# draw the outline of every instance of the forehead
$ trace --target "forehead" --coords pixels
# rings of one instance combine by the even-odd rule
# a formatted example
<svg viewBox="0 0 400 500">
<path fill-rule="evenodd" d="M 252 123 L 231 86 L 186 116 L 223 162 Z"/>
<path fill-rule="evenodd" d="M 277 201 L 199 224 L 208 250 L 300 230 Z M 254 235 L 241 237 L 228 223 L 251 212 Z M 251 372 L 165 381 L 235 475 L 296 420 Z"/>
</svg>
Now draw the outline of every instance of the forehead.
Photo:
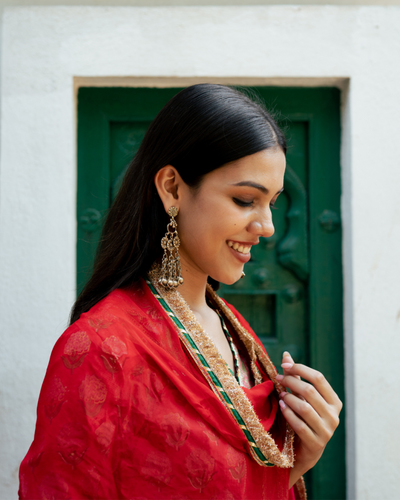
<svg viewBox="0 0 400 500">
<path fill-rule="evenodd" d="M 205 178 L 211 182 L 223 182 L 229 184 L 234 184 L 239 182 L 248 181 L 258 182 L 266 187 L 275 187 L 280 184 L 279 189 L 283 186 L 283 180 L 286 164 L 285 156 L 281 149 L 275 148 L 261 151 L 226 164 L 207 175 Z"/>
</svg>

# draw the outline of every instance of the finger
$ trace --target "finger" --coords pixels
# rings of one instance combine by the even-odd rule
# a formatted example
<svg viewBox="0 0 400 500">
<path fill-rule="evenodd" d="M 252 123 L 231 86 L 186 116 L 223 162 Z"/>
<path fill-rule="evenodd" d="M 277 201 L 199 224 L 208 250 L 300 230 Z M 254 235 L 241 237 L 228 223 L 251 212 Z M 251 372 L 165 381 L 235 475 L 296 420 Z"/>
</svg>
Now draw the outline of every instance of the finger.
<svg viewBox="0 0 400 500">
<path fill-rule="evenodd" d="M 305 365 L 299 364 L 294 364 L 291 368 L 287 368 L 286 371 L 285 376 L 292 376 L 298 380 L 298 376 L 299 376 L 311 383 L 311 384 L 326 402 L 337 407 L 340 411 L 342 404 L 337 395 L 322 373 Z M 286 383 L 278 379 L 282 385 L 286 385 Z M 295 387 L 293 390 L 297 391 Z"/>
<path fill-rule="evenodd" d="M 280 383 L 290 390 L 295 394 L 301 397 L 308 403 L 313 406 L 320 416 L 326 412 L 326 405 L 330 404 L 325 401 L 321 395 L 312 385 L 293 376 L 285 375 L 282 381 L 279 380 Z"/>
<path fill-rule="evenodd" d="M 320 446 L 325 446 L 328 441 L 330 440 L 336 429 L 339 423 L 339 419 L 332 413 L 326 418 L 322 418 L 309 403 L 296 397 L 287 392 L 284 396 L 280 395 L 281 398 L 286 406 L 290 408 L 301 420 L 305 422 L 314 434 Z"/>
<path fill-rule="evenodd" d="M 284 351 L 282 357 L 282 362 L 281 366 L 284 370 L 284 372 L 289 369 L 293 367 L 294 363 L 294 361 L 289 352 L 288 351 Z"/>
<path fill-rule="evenodd" d="M 292 357 L 288 351 L 284 351 L 283 355 L 282 356 L 282 362 L 281 366 L 283 369 L 284 375 L 287 375 L 291 367 L 292 368 L 294 364 L 294 361 Z M 301 378 L 299 377 L 298 377 L 299 379 Z"/>
<path fill-rule="evenodd" d="M 284 372 L 285 375 L 289 373 L 289 371 L 293 366 L 295 364 L 293 359 L 288 351 L 284 351 L 283 355 L 282 356 L 282 362 L 281 367 L 283 368 Z"/>
<path fill-rule="evenodd" d="M 286 381 L 284 385 L 290 388 L 293 394 L 299 394 L 298 398 L 309 404 L 320 417 L 333 432 L 339 424 L 339 418 L 340 408 L 337 407 L 326 402 L 314 387 L 310 384 L 304 381 L 300 381 L 296 378 L 291 376 L 285 376 Z M 308 410 L 307 406 L 300 406 L 304 409 Z"/>
<path fill-rule="evenodd" d="M 324 429 L 326 426 L 323 419 L 321 417 L 309 403 L 303 399 L 300 399 L 292 394 L 288 393 L 280 394 L 280 399 L 295 412 L 311 429 L 315 433 L 319 435 L 321 434 L 325 434 Z"/>
<path fill-rule="evenodd" d="M 280 399 L 279 403 L 283 415 L 286 420 L 300 439 L 306 443 L 311 444 L 311 442 L 315 440 L 315 434 L 304 420 L 302 420 L 284 400 Z M 285 400 L 289 395 L 288 393 L 285 397 Z"/>
<path fill-rule="evenodd" d="M 294 361 L 292 357 L 288 351 L 284 351 L 282 355 L 282 362 L 284 363 L 288 363 L 292 365 L 294 364 Z"/>
</svg>

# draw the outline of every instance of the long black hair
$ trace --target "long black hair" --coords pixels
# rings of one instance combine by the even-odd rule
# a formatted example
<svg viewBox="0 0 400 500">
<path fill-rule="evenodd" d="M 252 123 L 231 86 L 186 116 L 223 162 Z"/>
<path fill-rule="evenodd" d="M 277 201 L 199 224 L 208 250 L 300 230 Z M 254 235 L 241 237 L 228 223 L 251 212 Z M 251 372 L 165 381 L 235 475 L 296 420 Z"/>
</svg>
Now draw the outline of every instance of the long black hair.
<svg viewBox="0 0 400 500">
<path fill-rule="evenodd" d="M 120 189 L 110 209 L 102 231 L 92 275 L 72 308 L 70 320 L 71 324 L 114 289 L 127 286 L 135 282 L 149 270 L 152 264 L 162 253 L 160 241 L 166 229 L 168 218 L 155 187 L 154 176 L 163 167 L 170 164 L 176 168 L 185 183 L 192 188 L 198 188 L 206 174 L 227 163 L 266 149 L 279 147 L 286 154 L 286 142 L 283 134 L 271 116 L 260 103 L 256 102 L 237 90 L 229 87 L 213 84 L 199 84 L 184 89 L 172 98 L 159 113 L 148 129 L 138 151 L 128 168 Z"/>
</svg>

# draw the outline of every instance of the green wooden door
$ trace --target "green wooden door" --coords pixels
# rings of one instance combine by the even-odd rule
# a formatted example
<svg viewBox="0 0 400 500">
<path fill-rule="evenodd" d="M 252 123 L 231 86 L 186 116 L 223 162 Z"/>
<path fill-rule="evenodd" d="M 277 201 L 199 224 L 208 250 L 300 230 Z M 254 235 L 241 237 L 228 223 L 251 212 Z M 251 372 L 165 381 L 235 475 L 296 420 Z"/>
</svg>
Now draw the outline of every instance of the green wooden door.
<svg viewBox="0 0 400 500">
<path fill-rule="evenodd" d="M 344 396 L 343 377 L 342 276 L 340 213 L 340 93 L 335 88 L 286 88 L 256 87 L 256 91 L 267 103 L 280 111 L 289 141 L 284 193 L 279 197 L 274 214 L 275 236 L 263 240 L 253 249 L 251 261 L 245 267 L 246 277 L 235 285 L 221 287 L 221 294 L 244 315 L 263 342 L 275 364 L 279 365 L 282 352 L 289 349 L 296 361 L 309 364 L 322 371 L 343 400 Z M 79 291 L 90 273 L 104 215 L 116 193 L 127 165 L 136 151 L 150 122 L 161 108 L 179 89 L 81 88 L 78 95 L 78 195 L 77 206 L 78 228 L 77 265 L 77 285 Z M 317 466 L 306 475 L 310 499 L 345 499 L 344 425 L 342 423 Z"/>
</svg>

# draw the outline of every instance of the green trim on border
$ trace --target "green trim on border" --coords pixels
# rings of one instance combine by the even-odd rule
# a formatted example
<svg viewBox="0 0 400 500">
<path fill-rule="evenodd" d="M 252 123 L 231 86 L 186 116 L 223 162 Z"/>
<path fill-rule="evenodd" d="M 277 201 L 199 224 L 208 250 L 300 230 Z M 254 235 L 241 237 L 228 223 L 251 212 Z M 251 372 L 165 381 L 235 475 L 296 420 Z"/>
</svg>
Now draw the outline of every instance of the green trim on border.
<svg viewBox="0 0 400 500">
<path fill-rule="evenodd" d="M 242 418 L 234 406 L 228 395 L 225 391 L 221 383 L 215 374 L 211 369 L 207 361 L 201 353 L 187 330 L 177 317 L 165 300 L 157 291 L 150 280 L 146 279 L 146 282 L 154 296 L 159 302 L 169 317 L 172 319 L 191 347 L 196 354 L 201 363 L 206 369 L 208 374 L 227 404 L 229 409 L 240 427 L 249 443 L 250 446 L 264 464 L 269 467 L 274 467 L 275 465 L 268 461 L 268 460 L 257 446 L 254 439 L 251 434 Z"/>
</svg>

